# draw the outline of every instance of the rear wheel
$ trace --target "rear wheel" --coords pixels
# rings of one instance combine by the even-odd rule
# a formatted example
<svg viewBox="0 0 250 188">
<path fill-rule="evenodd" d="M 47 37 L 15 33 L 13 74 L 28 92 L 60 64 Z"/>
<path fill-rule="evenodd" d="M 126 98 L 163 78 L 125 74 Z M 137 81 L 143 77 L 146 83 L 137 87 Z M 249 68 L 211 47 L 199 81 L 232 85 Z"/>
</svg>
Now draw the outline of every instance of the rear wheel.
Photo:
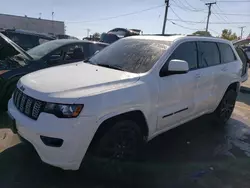
<svg viewBox="0 0 250 188">
<path fill-rule="evenodd" d="M 138 155 L 138 150 L 139 152 L 142 147 L 143 143 L 143 136 L 139 127 L 134 121 L 128 120 L 122 120 L 124 121 L 115 122 L 114 125 L 97 140 L 93 147 L 93 154 L 98 157 L 109 159 L 112 159 L 120 161 L 126 161 L 135 160 L 136 159 Z"/>
<path fill-rule="evenodd" d="M 225 94 L 219 105 L 215 111 L 214 114 L 217 122 L 221 124 L 224 124 L 229 120 L 234 109 L 235 104 L 237 96 L 237 92 L 231 89 L 225 93 Z"/>
</svg>

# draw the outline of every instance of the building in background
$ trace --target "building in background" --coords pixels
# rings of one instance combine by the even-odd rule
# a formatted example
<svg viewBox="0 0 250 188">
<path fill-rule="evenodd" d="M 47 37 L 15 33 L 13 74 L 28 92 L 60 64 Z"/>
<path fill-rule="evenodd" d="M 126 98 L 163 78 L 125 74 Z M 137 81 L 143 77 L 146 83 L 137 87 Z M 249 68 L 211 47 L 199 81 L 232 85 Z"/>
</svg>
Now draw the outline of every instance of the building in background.
<svg viewBox="0 0 250 188">
<path fill-rule="evenodd" d="M 5 29 L 18 29 L 32 31 L 40 33 L 44 33 L 55 34 L 55 35 L 60 34 L 65 34 L 65 26 L 64 22 L 60 21 L 51 20 L 47 20 L 38 18 L 32 18 L 25 16 L 24 17 L 20 16 L 8 15 L 4 14 L 0 14 L 0 28 Z"/>
</svg>

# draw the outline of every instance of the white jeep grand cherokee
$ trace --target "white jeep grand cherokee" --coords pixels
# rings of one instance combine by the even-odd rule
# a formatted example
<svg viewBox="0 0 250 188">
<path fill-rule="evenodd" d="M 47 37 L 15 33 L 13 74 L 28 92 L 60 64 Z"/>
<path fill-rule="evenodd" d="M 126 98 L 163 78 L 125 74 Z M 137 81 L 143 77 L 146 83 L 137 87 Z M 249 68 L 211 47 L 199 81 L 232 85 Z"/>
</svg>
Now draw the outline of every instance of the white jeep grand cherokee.
<svg viewBox="0 0 250 188">
<path fill-rule="evenodd" d="M 141 144 L 168 130 L 200 116 L 204 114 L 212 113 L 219 122 L 225 123 L 231 116 L 239 89 L 242 71 L 242 63 L 232 44 L 228 41 L 216 38 L 173 36 L 166 37 L 162 36 L 135 36 L 122 39 L 107 47 L 85 62 L 81 62 L 45 69 L 27 75 L 21 78 L 13 95 L 8 104 L 8 110 L 11 117 L 15 120 L 18 133 L 32 144 L 43 161 L 52 165 L 65 169 L 78 170 L 87 150 L 100 157 L 123 159 L 134 159 Z"/>
</svg>

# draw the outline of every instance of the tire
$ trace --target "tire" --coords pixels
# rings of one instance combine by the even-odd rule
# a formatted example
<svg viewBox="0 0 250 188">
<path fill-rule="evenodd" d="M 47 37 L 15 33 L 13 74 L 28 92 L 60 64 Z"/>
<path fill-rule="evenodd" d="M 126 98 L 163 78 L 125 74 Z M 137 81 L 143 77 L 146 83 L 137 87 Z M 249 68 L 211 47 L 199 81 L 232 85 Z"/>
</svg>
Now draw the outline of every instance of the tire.
<svg viewBox="0 0 250 188">
<path fill-rule="evenodd" d="M 92 154 L 97 157 L 108 159 L 110 159 L 120 161 L 131 161 L 136 160 L 144 142 L 143 140 L 143 136 L 141 132 L 140 128 L 134 121 L 128 120 L 121 120 L 123 121 L 114 122 L 107 131 L 100 135 L 103 135 L 96 139 L 96 143 L 93 144 Z"/>
<path fill-rule="evenodd" d="M 221 101 L 219 105 L 215 111 L 214 114 L 216 122 L 220 124 L 225 124 L 230 118 L 234 109 L 235 104 L 237 96 L 237 92 L 231 89 L 229 90 L 227 90 Z"/>
<path fill-rule="evenodd" d="M 5 93 L 3 95 L 1 100 L 0 107 L 3 110 L 7 110 L 7 107 L 9 99 L 11 98 L 12 94 L 14 91 L 16 87 L 16 85 L 19 79 L 19 77 L 14 77 L 16 78 L 12 78 L 9 82 L 8 80 L 8 83 L 6 87 Z"/>
<path fill-rule="evenodd" d="M 8 102 L 12 95 L 12 94 L 14 91 L 16 87 L 16 82 L 15 84 L 11 84 L 8 88 L 4 96 L 3 97 L 2 106 L 1 104 L 2 108 L 2 109 L 7 110 L 7 108 Z"/>
</svg>

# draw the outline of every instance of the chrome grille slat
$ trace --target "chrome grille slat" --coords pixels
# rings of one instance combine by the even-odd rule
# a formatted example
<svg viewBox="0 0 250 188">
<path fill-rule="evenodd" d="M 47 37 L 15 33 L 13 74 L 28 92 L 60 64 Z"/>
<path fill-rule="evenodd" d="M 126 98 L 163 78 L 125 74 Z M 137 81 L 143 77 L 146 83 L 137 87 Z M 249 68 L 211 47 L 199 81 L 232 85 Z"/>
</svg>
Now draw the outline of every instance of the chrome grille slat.
<svg viewBox="0 0 250 188">
<path fill-rule="evenodd" d="M 41 102 L 40 101 L 36 101 L 34 104 L 32 112 L 32 117 L 38 118 L 39 113 L 41 106 Z"/>
<path fill-rule="evenodd" d="M 14 92 L 13 99 L 14 104 L 19 111 L 25 115 L 35 120 L 37 120 L 37 119 L 42 111 L 42 109 L 44 106 L 45 102 L 38 100 L 28 96 L 18 89 L 17 88 Z"/>
<path fill-rule="evenodd" d="M 27 98 L 26 95 L 23 94 L 21 100 L 19 109 L 22 113 L 24 110 L 24 106 Z"/>
<path fill-rule="evenodd" d="M 34 101 L 30 98 L 28 98 L 26 104 L 24 113 L 27 115 L 30 115 L 31 113 L 31 109 L 32 101 Z"/>
<path fill-rule="evenodd" d="M 22 94 L 20 91 L 17 96 L 17 105 L 16 103 L 17 108 L 19 108 L 20 102 L 20 101 Z"/>
</svg>

